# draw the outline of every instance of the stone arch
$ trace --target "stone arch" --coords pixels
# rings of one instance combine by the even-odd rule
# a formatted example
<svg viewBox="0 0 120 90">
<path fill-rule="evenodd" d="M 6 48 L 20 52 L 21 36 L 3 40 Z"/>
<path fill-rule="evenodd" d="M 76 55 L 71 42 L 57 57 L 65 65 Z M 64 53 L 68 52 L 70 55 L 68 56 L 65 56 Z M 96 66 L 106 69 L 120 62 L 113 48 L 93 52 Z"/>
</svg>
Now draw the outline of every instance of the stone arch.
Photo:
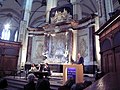
<svg viewBox="0 0 120 90">
<path fill-rule="evenodd" d="M 16 10 L 9 8 L 3 8 L 5 9 L 1 9 L 0 12 L 3 13 L 7 13 L 5 12 L 9 13 L 7 12 L 14 14 L 12 15 L 16 15 L 18 19 L 21 19 L 21 13 L 20 13 Z"/>
<path fill-rule="evenodd" d="M 105 40 L 101 42 L 100 47 L 101 45 L 101 51 L 105 51 L 111 49 L 112 45 L 110 41 L 110 39 L 106 38 Z"/>
<path fill-rule="evenodd" d="M 119 31 L 115 33 L 113 39 L 113 46 L 117 46 L 120 45 L 120 32 Z"/>
<path fill-rule="evenodd" d="M 18 30 L 21 18 L 22 13 L 16 10 L 9 8 L 3 8 L 5 9 L 1 9 L 0 12 L 1 12 L 0 17 L 0 21 L 2 21 L 1 26 L 2 28 L 0 30 L 0 37 L 2 33 L 4 28 L 4 24 L 9 23 L 10 23 L 10 36 L 9 40 L 12 41 L 14 41 L 15 33 L 15 32 L 19 30 L 19 28 Z"/>
<path fill-rule="evenodd" d="M 35 24 L 40 24 L 45 23 L 45 15 L 41 15 L 43 16 L 40 16 L 34 19 L 30 24 L 30 26 L 34 26 Z M 41 20 L 41 21 L 40 22 L 40 20 Z M 38 25 L 38 26 L 39 26 L 40 25 Z"/>
</svg>

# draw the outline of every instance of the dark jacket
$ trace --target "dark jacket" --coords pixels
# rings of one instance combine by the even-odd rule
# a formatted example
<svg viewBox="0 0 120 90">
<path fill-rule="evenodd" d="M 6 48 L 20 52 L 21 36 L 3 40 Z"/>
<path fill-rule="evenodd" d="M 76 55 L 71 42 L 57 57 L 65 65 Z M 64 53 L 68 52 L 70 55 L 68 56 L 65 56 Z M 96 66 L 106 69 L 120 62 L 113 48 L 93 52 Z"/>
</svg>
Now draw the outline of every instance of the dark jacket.
<svg viewBox="0 0 120 90">
<path fill-rule="evenodd" d="M 77 63 L 77 64 L 81 64 L 84 65 L 84 58 L 82 57 L 80 57 Z"/>
<path fill-rule="evenodd" d="M 51 74 L 51 71 L 49 66 L 45 68 L 44 67 L 44 71 L 47 71 L 48 72 L 48 76 L 52 75 Z"/>
<path fill-rule="evenodd" d="M 24 90 L 35 90 L 35 85 L 34 81 L 32 81 L 30 82 L 24 86 Z"/>
</svg>

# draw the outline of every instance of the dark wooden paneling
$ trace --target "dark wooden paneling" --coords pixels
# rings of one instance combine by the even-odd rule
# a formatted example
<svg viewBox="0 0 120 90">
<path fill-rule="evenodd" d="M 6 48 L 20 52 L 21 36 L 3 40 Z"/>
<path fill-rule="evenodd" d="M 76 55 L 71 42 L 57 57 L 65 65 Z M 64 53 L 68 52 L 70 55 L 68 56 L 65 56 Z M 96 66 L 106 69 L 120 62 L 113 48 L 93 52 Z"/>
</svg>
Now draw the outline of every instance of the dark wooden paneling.
<svg viewBox="0 0 120 90">
<path fill-rule="evenodd" d="M 11 47 L 7 48 L 7 46 L 4 50 L 4 53 L 5 55 L 16 56 L 19 54 L 19 48 L 13 47 L 9 48 Z"/>
<path fill-rule="evenodd" d="M 119 72 L 120 72 L 120 53 L 116 53 L 115 55 L 116 61 L 116 71 Z"/>
<path fill-rule="evenodd" d="M 112 53 L 108 54 L 108 58 L 109 62 L 108 61 L 109 65 L 108 63 L 109 71 L 110 72 L 115 72 L 115 64 L 114 59 L 114 55 L 115 54 Z M 106 64 L 107 64 L 107 63 L 106 62 Z"/>
<path fill-rule="evenodd" d="M 16 70 L 17 66 L 17 62 L 18 58 L 15 56 L 4 56 L 4 60 L 2 64 L 3 64 L 3 70 Z"/>
<path fill-rule="evenodd" d="M 116 47 L 115 50 L 115 54 L 116 66 L 116 71 L 119 72 L 120 72 L 120 47 Z"/>
<path fill-rule="evenodd" d="M 100 39 L 100 43 L 101 49 L 100 47 L 101 57 L 101 68 L 102 72 L 106 73 L 104 74 L 111 72 L 120 72 L 120 17 L 117 16 L 117 13 L 116 16 L 115 16 L 106 22 L 107 23 L 103 25 L 101 29 L 100 27 L 101 30 L 98 30 L 97 34 L 98 32 L 100 37 L 100 38 L 99 41 Z M 109 23 L 111 23 L 110 20 L 111 20 L 114 19 L 113 23 L 112 24 Z M 109 25 L 107 27 L 106 29 L 106 26 L 106 24 L 109 24 L 111 25 Z M 120 11 L 119 13 L 118 16 L 120 13 Z"/>
<path fill-rule="evenodd" d="M 108 64 L 105 64 L 109 61 L 107 61 L 108 59 L 107 58 L 107 54 L 104 53 L 102 57 L 103 57 L 101 65 L 102 67 L 102 72 L 105 72 L 103 73 L 108 72 Z"/>
<path fill-rule="evenodd" d="M 102 58 L 102 71 L 105 73 L 111 72 L 115 72 L 115 67 L 116 69 L 115 65 L 114 54 L 111 50 L 104 52 L 102 56 L 103 60 Z"/>
<path fill-rule="evenodd" d="M 19 54 L 19 50 L 21 46 L 21 44 L 17 42 L 10 42 L 4 41 L 0 41 L 0 71 L 9 72 L 7 71 L 12 71 L 17 69 L 17 66 Z"/>
<path fill-rule="evenodd" d="M 116 46 L 120 45 L 120 32 L 116 32 L 113 39 L 113 45 Z"/>
<path fill-rule="evenodd" d="M 111 49 L 111 43 L 109 39 L 105 39 L 102 43 L 101 41 L 101 51 L 105 51 Z"/>
</svg>

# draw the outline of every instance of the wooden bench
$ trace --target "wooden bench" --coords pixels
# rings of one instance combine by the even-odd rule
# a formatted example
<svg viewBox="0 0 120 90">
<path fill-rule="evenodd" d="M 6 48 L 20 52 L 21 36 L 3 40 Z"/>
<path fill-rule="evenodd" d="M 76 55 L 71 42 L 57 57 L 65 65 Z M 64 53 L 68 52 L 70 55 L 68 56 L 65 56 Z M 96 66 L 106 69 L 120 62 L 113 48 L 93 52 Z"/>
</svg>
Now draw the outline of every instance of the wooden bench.
<svg viewBox="0 0 120 90">
<path fill-rule="evenodd" d="M 109 73 L 105 75 L 100 79 L 95 82 L 91 85 L 85 89 L 83 90 L 120 90 L 120 73 L 110 72 L 112 73 Z"/>
</svg>

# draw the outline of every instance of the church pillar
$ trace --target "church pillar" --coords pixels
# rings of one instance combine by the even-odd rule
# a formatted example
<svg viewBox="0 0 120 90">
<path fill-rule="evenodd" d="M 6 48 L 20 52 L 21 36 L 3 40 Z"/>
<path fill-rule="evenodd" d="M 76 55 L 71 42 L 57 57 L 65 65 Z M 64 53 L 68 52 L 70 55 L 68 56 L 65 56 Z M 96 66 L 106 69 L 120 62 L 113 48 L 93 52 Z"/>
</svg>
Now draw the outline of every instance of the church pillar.
<svg viewBox="0 0 120 90">
<path fill-rule="evenodd" d="M 72 56 L 73 60 L 76 60 L 77 46 L 77 30 L 74 30 L 73 33 L 73 47 Z"/>
<path fill-rule="evenodd" d="M 80 5 L 80 1 L 78 0 L 70 0 L 73 5 L 73 19 L 76 20 L 80 20 L 82 17 L 82 10 Z"/>
<path fill-rule="evenodd" d="M 47 0 L 47 4 L 46 15 L 46 22 L 49 23 L 49 16 L 51 8 L 53 8 L 57 6 L 57 0 Z"/>
<path fill-rule="evenodd" d="M 30 14 L 32 6 L 32 4 L 33 0 L 25 0 L 25 5 L 23 19 L 20 24 L 20 27 L 18 41 L 21 42 L 22 42 L 22 47 L 20 51 L 19 58 L 19 62 L 17 63 L 21 66 L 25 64 L 26 60 L 27 52 L 28 38 L 28 33 L 27 29 L 29 22 Z"/>
<path fill-rule="evenodd" d="M 110 17 L 109 13 L 113 12 L 113 0 L 104 0 L 105 9 L 106 19 L 108 20 Z"/>
<path fill-rule="evenodd" d="M 101 24 L 101 25 L 105 23 L 106 21 L 105 9 L 104 6 L 105 8 L 104 4 L 104 0 L 96 0 L 96 1 L 98 5 L 98 10 L 97 14 L 98 14 L 100 18 L 99 19 L 101 20 L 99 20 Z"/>
<path fill-rule="evenodd" d="M 78 0 L 70 0 L 70 1 L 73 5 L 73 18 L 74 20 L 78 20 L 82 19 L 82 12 L 80 4 L 80 1 Z M 78 50 L 77 47 L 77 35 L 78 31 L 77 30 L 73 30 L 73 49 L 74 49 L 72 53 L 72 56 L 75 61 L 76 59 L 77 53 L 80 52 L 76 50 Z M 79 9 L 78 10 L 78 8 L 79 8 Z"/>
<path fill-rule="evenodd" d="M 100 60 L 100 49 L 99 36 L 95 35 L 95 42 L 96 54 L 96 59 L 99 65 L 100 66 L 101 66 L 100 63 L 101 63 Z M 95 18 L 95 33 L 99 28 L 99 17 L 98 14 Z"/>
</svg>

